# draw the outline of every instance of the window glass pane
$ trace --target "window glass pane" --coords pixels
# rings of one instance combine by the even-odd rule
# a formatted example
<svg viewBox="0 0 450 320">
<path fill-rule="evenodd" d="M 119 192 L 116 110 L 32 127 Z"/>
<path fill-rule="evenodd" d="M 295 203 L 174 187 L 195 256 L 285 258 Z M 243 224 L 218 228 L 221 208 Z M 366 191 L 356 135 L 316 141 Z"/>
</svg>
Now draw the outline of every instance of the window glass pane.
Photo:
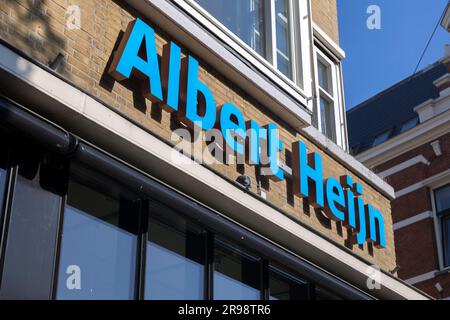
<svg viewBox="0 0 450 320">
<path fill-rule="evenodd" d="M 5 194 L 6 177 L 7 173 L 5 169 L 7 168 L 0 166 L 0 222 L 3 214 L 3 205 Z"/>
<path fill-rule="evenodd" d="M 435 202 L 437 213 L 442 213 L 448 210 L 450 210 L 450 185 L 441 188 L 434 191 L 435 197 Z"/>
<path fill-rule="evenodd" d="M 32 151 L 25 154 L 15 154 L 20 165 L 15 183 L 7 234 L 8 238 L 5 250 L 0 299 L 49 299 L 51 295 L 53 275 L 58 222 L 62 197 L 43 188 L 45 177 L 40 155 Z M 29 146 L 24 145 L 23 148 L 31 151 Z"/>
<path fill-rule="evenodd" d="M 448 216 L 442 220 L 443 234 L 444 261 L 445 267 L 446 267 L 450 266 L 450 217 Z"/>
<path fill-rule="evenodd" d="M 291 55 L 290 38 L 290 23 L 289 19 L 290 15 L 289 8 L 289 0 L 275 0 L 275 7 L 276 35 L 277 57 L 277 62 L 278 68 L 283 74 L 292 79 Z"/>
<path fill-rule="evenodd" d="M 203 230 L 190 223 L 168 208 L 153 202 L 150 207 L 150 215 L 148 232 L 145 287 L 145 299 L 169 300 L 196 300 L 204 298 L 204 275 L 205 253 L 205 235 Z"/>
<path fill-rule="evenodd" d="M 264 57 L 266 56 L 265 49 L 264 12 L 264 4 L 268 0 L 194 0 L 227 28 L 236 35 L 254 50 Z"/>
<path fill-rule="evenodd" d="M 220 239 L 216 239 L 215 245 L 214 264 L 214 300 L 257 300 L 261 298 L 261 282 L 260 278 L 261 270 L 261 264 L 258 258 L 254 257 L 241 249 Z"/>
<path fill-rule="evenodd" d="M 374 138 L 372 146 L 375 146 L 380 144 L 386 141 L 389 137 L 391 133 L 391 130 L 384 132 L 378 135 Z"/>
<path fill-rule="evenodd" d="M 355 144 L 357 145 L 352 146 L 350 149 L 352 155 L 354 155 L 358 154 L 360 148 L 360 144 Z"/>
<path fill-rule="evenodd" d="M 401 132 L 404 132 L 414 127 L 418 124 L 418 118 L 416 117 L 406 122 L 402 125 Z"/>
<path fill-rule="evenodd" d="M 57 299 L 130 299 L 134 298 L 138 216 L 136 207 L 128 195 L 112 183 L 102 184 L 97 181 L 106 181 L 105 177 L 94 182 L 94 174 L 89 174 L 89 180 L 81 182 L 78 177 L 70 180 L 64 216 L 57 295 Z"/>
<path fill-rule="evenodd" d="M 330 71 L 329 66 L 325 65 L 321 60 L 318 60 L 318 79 L 319 85 L 322 89 L 331 94 L 333 94 L 331 89 L 330 82 Z"/>
<path fill-rule="evenodd" d="M 330 139 L 336 142 L 335 126 L 334 123 L 335 122 L 334 115 L 333 104 L 329 102 L 321 96 L 320 101 L 320 115 L 321 129 L 322 133 Z"/>
<path fill-rule="evenodd" d="M 289 274 L 276 268 L 271 267 L 269 273 L 270 300 L 310 300 L 310 285 L 305 281 Z"/>
</svg>

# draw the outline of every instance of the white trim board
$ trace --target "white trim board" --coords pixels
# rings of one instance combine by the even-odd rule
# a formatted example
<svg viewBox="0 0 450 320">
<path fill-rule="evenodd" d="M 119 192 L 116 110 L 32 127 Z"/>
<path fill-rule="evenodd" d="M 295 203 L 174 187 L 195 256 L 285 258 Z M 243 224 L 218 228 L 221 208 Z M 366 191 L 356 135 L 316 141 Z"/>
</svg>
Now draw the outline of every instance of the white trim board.
<svg viewBox="0 0 450 320">
<path fill-rule="evenodd" d="M 394 231 L 398 230 L 405 227 L 420 221 L 424 220 L 428 218 L 432 218 L 434 216 L 433 215 L 432 211 L 427 211 L 413 216 L 409 218 L 405 219 L 393 224 L 393 227 Z"/>
<path fill-rule="evenodd" d="M 361 288 L 366 288 L 367 280 L 372 270 L 366 262 L 296 222 L 277 210 L 247 193 L 196 162 L 189 165 L 174 163 L 171 157 L 173 150 L 170 146 L 79 90 L 34 64 L 24 59 L 0 44 L 0 77 L 5 85 L 1 88 L 12 94 L 20 93 L 21 101 L 30 105 L 37 111 L 62 126 L 147 172 L 220 212 L 294 253 L 307 259 L 319 266 L 325 266 L 336 275 Z M 391 275 L 383 273 L 379 276 L 383 287 L 375 293 L 381 299 L 428 299 L 428 296 L 413 288 Z"/>
<path fill-rule="evenodd" d="M 387 177 L 404 170 L 405 169 L 420 163 L 424 164 L 428 166 L 430 165 L 430 163 L 423 155 L 419 155 L 417 156 L 412 158 L 388 169 L 377 174 L 382 178 L 383 178 Z"/>
<path fill-rule="evenodd" d="M 436 274 L 437 270 L 434 270 L 429 272 L 410 278 L 405 280 L 405 282 L 409 283 L 410 285 L 414 285 L 418 283 L 432 279 L 435 277 L 435 272 Z"/>
</svg>

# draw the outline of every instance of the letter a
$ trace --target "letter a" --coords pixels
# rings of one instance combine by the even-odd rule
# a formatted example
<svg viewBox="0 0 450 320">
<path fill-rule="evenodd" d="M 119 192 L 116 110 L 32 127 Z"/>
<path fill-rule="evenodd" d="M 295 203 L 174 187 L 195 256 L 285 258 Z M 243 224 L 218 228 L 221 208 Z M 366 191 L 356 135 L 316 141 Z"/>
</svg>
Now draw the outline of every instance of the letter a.
<svg viewBox="0 0 450 320">
<path fill-rule="evenodd" d="M 110 69 L 110 73 L 116 80 L 121 81 L 130 77 L 133 70 L 137 71 L 139 75 L 147 76 L 150 83 L 149 88 L 144 88 L 144 95 L 153 102 L 159 102 L 163 100 L 161 81 L 158 58 L 156 47 L 155 31 L 141 20 L 137 19 L 129 24 L 125 34 L 114 56 Z M 142 44 L 145 43 L 146 60 L 139 55 Z"/>
</svg>

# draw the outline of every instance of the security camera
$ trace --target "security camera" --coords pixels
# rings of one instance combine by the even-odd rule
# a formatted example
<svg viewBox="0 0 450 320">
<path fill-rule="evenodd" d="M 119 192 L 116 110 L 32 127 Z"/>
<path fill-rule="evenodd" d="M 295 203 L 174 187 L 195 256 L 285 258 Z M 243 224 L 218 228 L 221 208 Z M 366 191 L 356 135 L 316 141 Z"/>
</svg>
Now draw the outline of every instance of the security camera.
<svg viewBox="0 0 450 320">
<path fill-rule="evenodd" d="M 251 185 L 251 181 L 250 177 L 245 175 L 240 175 L 236 180 L 236 181 L 247 189 L 247 190 L 250 189 Z"/>
</svg>

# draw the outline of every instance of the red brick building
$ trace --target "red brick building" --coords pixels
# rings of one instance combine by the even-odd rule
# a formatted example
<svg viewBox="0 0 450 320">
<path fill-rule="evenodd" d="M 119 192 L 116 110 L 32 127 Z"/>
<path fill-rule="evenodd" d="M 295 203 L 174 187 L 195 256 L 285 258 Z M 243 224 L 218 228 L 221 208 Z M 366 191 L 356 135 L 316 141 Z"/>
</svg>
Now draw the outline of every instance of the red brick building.
<svg viewBox="0 0 450 320">
<path fill-rule="evenodd" d="M 398 269 L 398 274 L 400 278 L 437 298 L 448 299 L 450 295 L 450 135 L 450 54 L 447 46 L 446 57 L 359 105 L 347 111 L 350 149 L 357 158 L 395 188 L 396 198 L 392 203 L 392 209 Z M 448 30 L 448 19 L 443 18 L 442 25 Z M 365 118 L 371 118 L 370 122 L 360 120 Z"/>
</svg>

